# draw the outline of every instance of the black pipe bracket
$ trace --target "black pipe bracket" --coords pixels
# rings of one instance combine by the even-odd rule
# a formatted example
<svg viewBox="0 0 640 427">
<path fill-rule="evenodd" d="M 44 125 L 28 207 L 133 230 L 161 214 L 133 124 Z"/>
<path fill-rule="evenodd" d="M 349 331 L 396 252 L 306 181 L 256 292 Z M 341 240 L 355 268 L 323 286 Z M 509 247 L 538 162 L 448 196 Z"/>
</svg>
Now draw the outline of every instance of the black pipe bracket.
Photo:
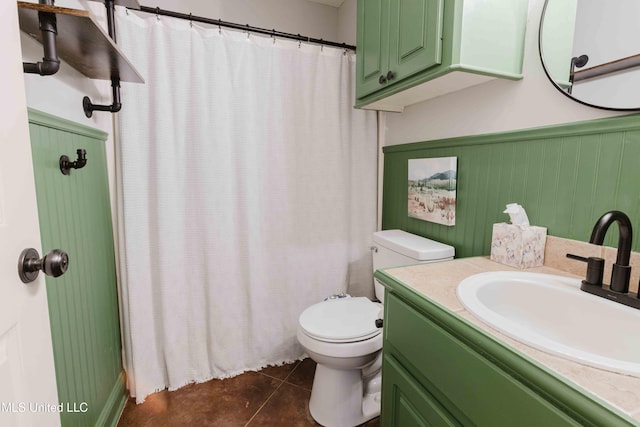
<svg viewBox="0 0 640 427">
<path fill-rule="evenodd" d="M 101 105 L 93 104 L 91 100 L 88 96 L 83 97 L 83 109 L 86 117 L 91 118 L 93 114 L 93 111 L 104 111 L 114 113 L 120 112 L 122 106 L 120 94 L 120 79 L 115 77 L 111 79 L 112 93 L 113 101 L 111 105 Z M 117 43 L 116 39 L 115 18 L 115 4 L 114 0 L 104 0 L 106 10 L 108 33 L 114 43 Z"/>
<path fill-rule="evenodd" d="M 113 101 L 111 105 L 101 105 L 93 104 L 91 100 L 88 96 L 83 97 L 83 109 L 86 117 L 91 118 L 94 111 L 104 111 L 108 112 L 115 113 L 120 111 L 122 106 L 120 98 L 120 83 L 119 79 L 115 78 L 112 81 L 112 93 Z"/>
</svg>

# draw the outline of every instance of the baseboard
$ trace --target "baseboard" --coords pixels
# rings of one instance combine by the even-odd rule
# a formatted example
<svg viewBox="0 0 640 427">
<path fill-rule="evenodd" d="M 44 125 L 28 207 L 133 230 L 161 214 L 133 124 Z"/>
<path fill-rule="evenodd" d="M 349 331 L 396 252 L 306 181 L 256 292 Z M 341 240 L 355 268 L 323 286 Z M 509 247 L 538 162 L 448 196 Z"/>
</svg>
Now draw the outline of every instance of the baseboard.
<svg viewBox="0 0 640 427">
<path fill-rule="evenodd" d="M 96 426 L 111 427 L 116 427 L 118 421 L 126 403 L 128 395 L 125 384 L 124 370 L 118 377 L 96 423 Z"/>
</svg>

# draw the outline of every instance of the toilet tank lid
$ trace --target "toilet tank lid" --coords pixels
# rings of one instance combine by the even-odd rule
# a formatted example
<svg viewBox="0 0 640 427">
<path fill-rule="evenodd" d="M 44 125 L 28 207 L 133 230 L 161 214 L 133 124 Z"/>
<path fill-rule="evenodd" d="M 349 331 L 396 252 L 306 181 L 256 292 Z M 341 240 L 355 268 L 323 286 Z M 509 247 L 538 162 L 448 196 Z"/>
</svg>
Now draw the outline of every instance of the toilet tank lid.
<svg viewBox="0 0 640 427">
<path fill-rule="evenodd" d="M 382 246 L 406 256 L 410 257 L 418 261 L 437 260 L 451 258 L 455 255 L 455 249 L 451 246 L 403 231 L 404 230 L 386 230 L 375 232 L 373 235 L 374 242 Z"/>
</svg>

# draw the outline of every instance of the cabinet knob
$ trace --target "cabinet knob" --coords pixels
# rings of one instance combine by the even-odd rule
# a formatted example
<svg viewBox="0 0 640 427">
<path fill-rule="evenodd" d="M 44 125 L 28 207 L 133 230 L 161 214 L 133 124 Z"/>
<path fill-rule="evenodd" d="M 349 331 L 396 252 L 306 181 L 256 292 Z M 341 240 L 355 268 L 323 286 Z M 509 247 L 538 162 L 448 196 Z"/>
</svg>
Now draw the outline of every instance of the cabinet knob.
<svg viewBox="0 0 640 427">
<path fill-rule="evenodd" d="M 378 80 L 381 85 L 386 83 L 387 79 L 384 75 L 380 75 L 379 80 Z"/>
<path fill-rule="evenodd" d="M 386 76 L 386 80 L 388 81 L 392 80 L 395 76 L 393 72 L 391 71 L 389 71 Z"/>
</svg>

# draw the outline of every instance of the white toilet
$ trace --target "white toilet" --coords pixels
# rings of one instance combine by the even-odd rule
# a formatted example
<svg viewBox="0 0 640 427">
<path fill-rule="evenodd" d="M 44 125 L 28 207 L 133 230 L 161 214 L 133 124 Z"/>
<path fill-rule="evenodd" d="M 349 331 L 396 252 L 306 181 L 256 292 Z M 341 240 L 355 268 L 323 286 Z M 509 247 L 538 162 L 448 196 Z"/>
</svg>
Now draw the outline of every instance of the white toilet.
<svg viewBox="0 0 640 427">
<path fill-rule="evenodd" d="M 297 338 L 310 357 L 317 363 L 309 406 L 311 414 L 319 424 L 329 427 L 354 427 L 380 415 L 380 406 L 382 347 L 382 329 L 376 325 L 376 320 L 382 318 L 382 304 L 363 297 L 331 298 L 310 306 L 300 315 Z M 399 230 L 387 230 L 374 233 L 373 238 L 375 245 L 372 249 L 374 271 L 378 269 L 453 259 L 454 253 L 453 247 Z M 383 303 L 384 287 L 375 280 L 375 296 Z"/>
</svg>

